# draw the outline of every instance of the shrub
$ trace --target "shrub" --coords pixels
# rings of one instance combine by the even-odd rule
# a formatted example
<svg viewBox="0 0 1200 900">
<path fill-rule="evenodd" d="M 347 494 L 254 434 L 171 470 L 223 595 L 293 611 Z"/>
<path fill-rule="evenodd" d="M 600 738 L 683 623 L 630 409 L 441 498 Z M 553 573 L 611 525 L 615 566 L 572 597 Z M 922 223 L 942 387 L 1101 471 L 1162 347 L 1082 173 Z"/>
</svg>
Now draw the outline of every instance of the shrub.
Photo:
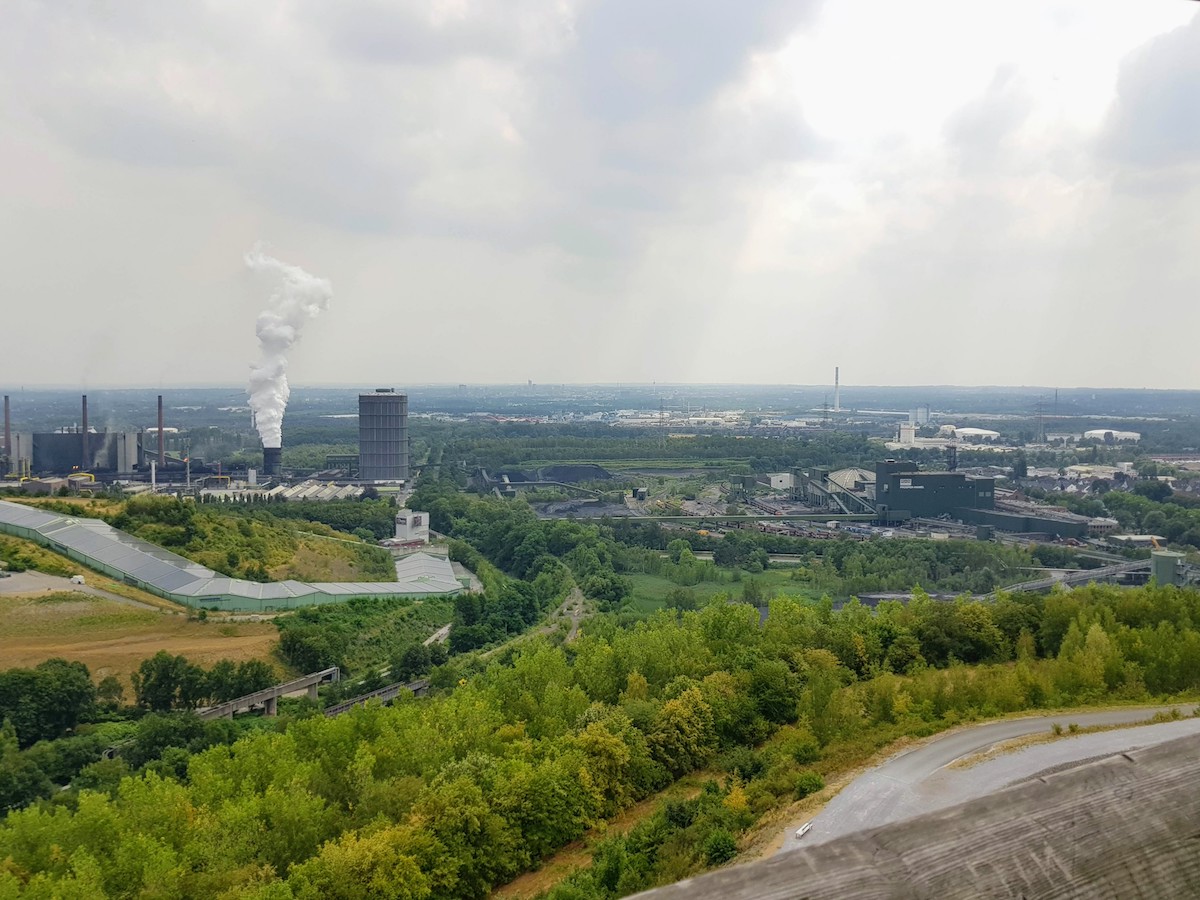
<svg viewBox="0 0 1200 900">
<path fill-rule="evenodd" d="M 825 788 L 825 782 L 820 774 L 812 770 L 808 770 L 800 773 L 795 780 L 794 792 L 797 799 L 802 799 Z"/>
<path fill-rule="evenodd" d="M 737 852 L 736 842 L 731 834 L 723 828 L 718 828 L 711 832 L 705 841 L 703 849 L 704 856 L 708 864 L 714 866 L 723 864 L 733 858 Z"/>
</svg>

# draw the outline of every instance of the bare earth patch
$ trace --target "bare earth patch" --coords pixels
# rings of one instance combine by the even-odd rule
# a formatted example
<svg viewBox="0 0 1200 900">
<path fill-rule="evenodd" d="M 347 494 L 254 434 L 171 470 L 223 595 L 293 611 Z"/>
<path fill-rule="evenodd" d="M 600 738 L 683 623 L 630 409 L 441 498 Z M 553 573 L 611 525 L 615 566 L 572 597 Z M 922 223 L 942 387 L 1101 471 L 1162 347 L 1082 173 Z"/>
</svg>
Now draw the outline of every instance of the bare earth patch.
<svg viewBox="0 0 1200 900">
<path fill-rule="evenodd" d="M 279 634 L 271 622 L 229 624 L 191 620 L 181 616 L 134 607 L 88 594 L 57 592 L 52 594 L 0 596 L 0 659 L 5 667 L 28 667 L 55 656 L 85 663 L 96 680 L 114 674 L 128 687 L 130 675 L 143 660 L 162 650 L 186 656 L 190 661 L 209 666 L 221 659 L 243 660 L 255 658 L 274 662 L 270 656 Z"/>
</svg>

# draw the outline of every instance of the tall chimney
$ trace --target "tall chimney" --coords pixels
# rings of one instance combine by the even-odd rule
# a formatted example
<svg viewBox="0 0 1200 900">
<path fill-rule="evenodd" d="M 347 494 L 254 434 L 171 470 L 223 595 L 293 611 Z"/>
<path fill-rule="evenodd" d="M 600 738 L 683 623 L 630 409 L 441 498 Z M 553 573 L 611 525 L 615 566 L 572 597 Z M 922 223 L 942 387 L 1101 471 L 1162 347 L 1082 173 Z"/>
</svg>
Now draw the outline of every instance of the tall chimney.
<svg viewBox="0 0 1200 900">
<path fill-rule="evenodd" d="M 86 470 L 90 468 L 89 455 L 88 414 L 88 407 L 87 396 L 85 393 L 82 397 L 82 430 L 81 447 L 82 451 L 81 462 L 81 467 Z"/>
<path fill-rule="evenodd" d="M 835 367 L 835 386 L 834 409 L 835 412 L 841 412 L 840 399 L 840 371 L 839 367 Z"/>
<path fill-rule="evenodd" d="M 158 467 L 165 468 L 164 420 L 163 413 L 163 396 L 158 394 L 157 405 L 158 418 L 157 422 L 158 428 Z"/>
<path fill-rule="evenodd" d="M 282 448 L 263 448 L 263 471 L 265 476 L 276 477 L 280 476 Z"/>
<path fill-rule="evenodd" d="M 4 395 L 4 442 L 5 470 L 1 475 L 8 475 L 12 470 L 12 452 L 11 429 L 10 406 L 10 399 L 9 395 Z"/>
</svg>

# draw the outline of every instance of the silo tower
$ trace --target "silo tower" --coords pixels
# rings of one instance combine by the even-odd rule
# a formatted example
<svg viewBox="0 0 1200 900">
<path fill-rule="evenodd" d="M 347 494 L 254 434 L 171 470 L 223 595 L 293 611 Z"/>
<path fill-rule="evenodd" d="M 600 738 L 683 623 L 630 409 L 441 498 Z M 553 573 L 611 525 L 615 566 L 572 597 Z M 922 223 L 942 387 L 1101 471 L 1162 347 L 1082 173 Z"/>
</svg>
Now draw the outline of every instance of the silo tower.
<svg viewBox="0 0 1200 900">
<path fill-rule="evenodd" d="M 359 394 L 359 478 L 364 481 L 409 481 L 410 475 L 407 418 L 407 396 L 389 388 L 377 388 L 374 392 Z"/>
</svg>

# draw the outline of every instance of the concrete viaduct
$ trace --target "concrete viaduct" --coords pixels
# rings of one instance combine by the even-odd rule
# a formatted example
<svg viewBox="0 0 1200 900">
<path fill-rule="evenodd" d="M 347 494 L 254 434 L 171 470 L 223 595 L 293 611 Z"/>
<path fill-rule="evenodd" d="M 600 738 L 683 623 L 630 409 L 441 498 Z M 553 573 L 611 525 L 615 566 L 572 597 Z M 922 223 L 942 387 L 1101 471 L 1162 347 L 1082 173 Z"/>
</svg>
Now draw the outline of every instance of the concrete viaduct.
<svg viewBox="0 0 1200 900">
<path fill-rule="evenodd" d="M 316 702 L 318 685 L 337 682 L 340 677 L 340 670 L 335 666 L 222 703 L 196 710 L 197 716 L 205 721 L 223 717 L 232 718 L 235 713 L 261 706 L 266 716 L 275 716 L 277 711 L 278 698 L 305 691 L 309 699 Z"/>
<path fill-rule="evenodd" d="M 421 696 L 428 692 L 429 684 L 429 679 L 420 679 L 412 682 L 399 682 L 358 696 L 329 707 L 324 710 L 324 716 L 331 717 L 339 715 L 351 709 L 364 704 L 371 700 L 376 700 L 385 705 L 393 701 L 401 692 L 406 690 L 417 696 Z"/>
</svg>

